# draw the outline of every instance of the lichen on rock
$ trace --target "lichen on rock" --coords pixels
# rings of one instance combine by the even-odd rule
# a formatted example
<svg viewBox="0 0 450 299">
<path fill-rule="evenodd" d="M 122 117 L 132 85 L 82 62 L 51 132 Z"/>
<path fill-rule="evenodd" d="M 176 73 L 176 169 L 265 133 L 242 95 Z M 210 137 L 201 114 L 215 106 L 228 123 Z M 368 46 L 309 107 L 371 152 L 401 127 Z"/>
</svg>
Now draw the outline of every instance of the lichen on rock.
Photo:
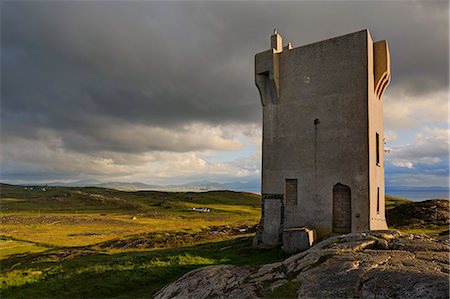
<svg viewBox="0 0 450 299">
<path fill-rule="evenodd" d="M 403 298 L 447 298 L 449 289 L 449 268 L 448 263 L 449 245 L 425 235 L 403 235 L 396 231 L 373 231 L 330 237 L 305 251 L 294 255 L 281 262 L 263 265 L 256 269 L 228 265 L 210 266 L 192 271 L 162 289 L 154 297 L 159 299 L 166 298 L 261 298 L 269 295 L 276 290 L 282 289 L 283 285 L 298 286 L 295 295 L 299 298 L 384 298 L 392 297 Z"/>
</svg>

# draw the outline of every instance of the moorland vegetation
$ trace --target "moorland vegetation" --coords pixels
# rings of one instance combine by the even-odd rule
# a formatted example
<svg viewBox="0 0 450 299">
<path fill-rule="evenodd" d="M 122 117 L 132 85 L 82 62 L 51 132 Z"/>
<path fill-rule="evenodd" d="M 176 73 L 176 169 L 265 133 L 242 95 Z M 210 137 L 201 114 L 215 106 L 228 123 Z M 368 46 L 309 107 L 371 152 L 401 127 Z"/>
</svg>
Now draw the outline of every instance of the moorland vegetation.
<svg viewBox="0 0 450 299">
<path fill-rule="evenodd" d="M 278 248 L 267 250 L 256 250 L 251 248 L 251 240 L 260 217 L 261 196 L 252 193 L 225 191 L 199 192 L 167 192 L 147 191 L 127 192 L 101 188 L 20 186 L 1 184 L 0 288 L 2 298 L 113 298 L 130 298 L 149 297 L 165 285 L 192 270 L 207 265 L 230 264 L 240 266 L 246 265 L 253 267 L 283 260 L 288 256 Z M 438 233 L 449 228 L 445 225 L 432 225 L 422 222 L 413 229 L 425 229 L 429 233 Z M 386 209 L 398 208 L 412 203 L 408 200 L 386 197 Z M 409 226 L 403 227 L 401 223 L 394 228 L 407 230 Z M 193 208 L 206 208 L 196 212 Z"/>
</svg>

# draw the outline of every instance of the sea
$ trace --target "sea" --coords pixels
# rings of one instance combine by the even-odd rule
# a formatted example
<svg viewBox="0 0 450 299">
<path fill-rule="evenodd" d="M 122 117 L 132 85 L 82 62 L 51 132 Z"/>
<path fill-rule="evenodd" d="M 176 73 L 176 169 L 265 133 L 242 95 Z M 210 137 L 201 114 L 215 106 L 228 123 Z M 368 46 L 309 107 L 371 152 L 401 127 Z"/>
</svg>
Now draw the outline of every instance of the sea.
<svg viewBox="0 0 450 299">
<path fill-rule="evenodd" d="M 395 197 L 404 198 L 416 201 L 421 201 L 429 199 L 450 199 L 450 192 L 449 188 L 386 188 L 385 193 L 388 195 Z"/>
</svg>

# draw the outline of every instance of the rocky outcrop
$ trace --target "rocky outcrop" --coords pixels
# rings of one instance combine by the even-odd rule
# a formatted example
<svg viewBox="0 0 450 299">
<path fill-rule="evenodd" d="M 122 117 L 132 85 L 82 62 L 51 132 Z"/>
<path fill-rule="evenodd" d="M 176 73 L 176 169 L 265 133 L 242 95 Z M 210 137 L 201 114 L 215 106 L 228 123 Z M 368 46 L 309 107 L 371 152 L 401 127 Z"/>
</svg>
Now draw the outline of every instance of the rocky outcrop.
<svg viewBox="0 0 450 299">
<path fill-rule="evenodd" d="M 450 225 L 450 201 L 442 199 L 435 199 L 433 200 L 428 200 L 420 202 L 413 202 L 401 205 L 387 211 L 387 221 L 389 226 L 400 227 L 406 226 L 412 228 L 417 227 L 421 227 L 429 225 L 442 226 Z"/>
<path fill-rule="evenodd" d="M 449 267 L 448 262 L 449 246 L 424 235 L 402 235 L 397 231 L 376 231 L 364 233 L 356 233 L 328 238 L 306 251 L 296 254 L 281 262 L 264 265 L 256 269 L 229 265 L 211 266 L 191 271 L 173 283 L 163 288 L 155 296 L 155 298 L 258 298 L 274 295 L 281 291 L 292 290 L 290 294 L 282 293 L 284 297 L 313 298 L 434 298 L 447 298 L 449 289 Z"/>
<path fill-rule="evenodd" d="M 249 225 L 241 225 L 239 226 L 211 226 L 197 232 L 157 232 L 145 233 L 107 241 L 95 245 L 103 249 L 143 248 L 170 248 L 179 247 L 185 244 L 189 244 L 201 242 L 214 239 L 220 236 L 221 237 L 232 235 L 241 235 L 256 232 L 256 225 L 251 226 Z"/>
</svg>

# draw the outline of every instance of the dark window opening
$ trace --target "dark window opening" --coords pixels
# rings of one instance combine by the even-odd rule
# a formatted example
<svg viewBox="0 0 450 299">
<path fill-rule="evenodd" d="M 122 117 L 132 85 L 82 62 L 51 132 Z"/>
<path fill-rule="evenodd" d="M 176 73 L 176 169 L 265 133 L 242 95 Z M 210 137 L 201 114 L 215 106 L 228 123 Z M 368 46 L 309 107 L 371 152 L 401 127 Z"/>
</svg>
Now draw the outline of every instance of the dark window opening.
<svg viewBox="0 0 450 299">
<path fill-rule="evenodd" d="M 380 189 L 378 186 L 377 191 L 377 214 L 379 214 L 380 210 Z"/>
<path fill-rule="evenodd" d="M 379 165 L 380 163 L 380 140 L 379 135 L 380 134 L 376 133 L 376 164 Z"/>
<path fill-rule="evenodd" d="M 285 191 L 286 205 L 297 205 L 297 200 L 298 192 L 297 188 L 298 180 L 296 179 L 286 179 L 285 186 Z"/>
</svg>

